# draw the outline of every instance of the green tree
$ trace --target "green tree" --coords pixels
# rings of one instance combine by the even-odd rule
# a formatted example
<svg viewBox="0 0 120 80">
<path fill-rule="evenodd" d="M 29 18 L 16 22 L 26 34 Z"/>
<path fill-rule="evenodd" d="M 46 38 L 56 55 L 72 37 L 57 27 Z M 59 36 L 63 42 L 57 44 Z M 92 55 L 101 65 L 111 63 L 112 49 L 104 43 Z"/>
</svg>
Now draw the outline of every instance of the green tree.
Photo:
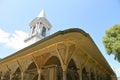
<svg viewBox="0 0 120 80">
<path fill-rule="evenodd" d="M 115 25 L 110 28 L 111 29 L 106 30 L 106 34 L 103 38 L 103 43 L 107 52 L 108 56 L 109 55 L 113 54 L 115 56 L 115 60 L 118 60 L 120 63 L 120 25 Z"/>
</svg>

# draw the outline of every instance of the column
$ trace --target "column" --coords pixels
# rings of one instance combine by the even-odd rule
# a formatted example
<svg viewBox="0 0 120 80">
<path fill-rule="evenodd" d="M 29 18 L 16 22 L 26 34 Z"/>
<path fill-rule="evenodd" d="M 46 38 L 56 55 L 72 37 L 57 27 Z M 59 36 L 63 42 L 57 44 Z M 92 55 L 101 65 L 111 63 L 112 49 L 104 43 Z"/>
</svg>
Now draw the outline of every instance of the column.
<svg viewBox="0 0 120 80">
<path fill-rule="evenodd" d="M 41 80 L 41 70 L 38 70 L 38 80 Z"/>
<path fill-rule="evenodd" d="M 82 80 L 82 71 L 80 67 L 79 68 L 77 71 L 79 75 L 79 80 Z"/>
<path fill-rule="evenodd" d="M 66 71 L 63 71 L 63 80 L 67 80 L 66 73 Z"/>
<path fill-rule="evenodd" d="M 63 80 L 67 80 L 67 74 L 66 76 L 67 70 L 67 66 L 65 65 L 63 65 L 62 69 L 63 67 Z"/>
<path fill-rule="evenodd" d="M 1 80 L 4 80 L 4 78 L 5 77 L 1 76 Z"/>
<path fill-rule="evenodd" d="M 48 76 L 49 80 L 54 80 L 53 75 L 53 68 L 49 68 L 49 72 Z"/>
<path fill-rule="evenodd" d="M 82 80 L 82 71 L 79 71 L 79 79 Z"/>
<path fill-rule="evenodd" d="M 40 22 L 39 28 L 40 34 L 41 34 L 43 26 L 42 22 L 41 24 Z"/>
<path fill-rule="evenodd" d="M 21 72 L 21 80 L 24 80 L 24 72 Z"/>
<path fill-rule="evenodd" d="M 10 75 L 10 80 L 12 80 L 12 76 L 13 77 L 11 73 Z"/>
</svg>

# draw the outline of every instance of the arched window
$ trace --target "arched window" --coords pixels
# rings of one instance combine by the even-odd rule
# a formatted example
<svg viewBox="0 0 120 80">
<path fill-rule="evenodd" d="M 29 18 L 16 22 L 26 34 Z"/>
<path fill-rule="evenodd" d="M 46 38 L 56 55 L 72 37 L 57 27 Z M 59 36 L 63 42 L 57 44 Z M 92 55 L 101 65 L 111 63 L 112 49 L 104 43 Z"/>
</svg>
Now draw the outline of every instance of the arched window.
<svg viewBox="0 0 120 80">
<path fill-rule="evenodd" d="M 46 36 L 46 28 L 43 26 L 41 35 L 44 37 Z"/>
</svg>

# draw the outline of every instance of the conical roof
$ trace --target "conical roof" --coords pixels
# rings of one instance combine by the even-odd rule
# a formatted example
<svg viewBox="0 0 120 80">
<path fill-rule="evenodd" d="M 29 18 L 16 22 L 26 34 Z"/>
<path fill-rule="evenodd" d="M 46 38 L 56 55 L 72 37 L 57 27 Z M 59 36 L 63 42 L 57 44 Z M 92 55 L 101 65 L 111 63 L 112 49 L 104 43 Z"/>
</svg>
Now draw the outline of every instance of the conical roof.
<svg viewBox="0 0 120 80">
<path fill-rule="evenodd" d="M 43 8 L 40 13 L 37 17 L 46 17 L 45 12 L 45 10 Z"/>
</svg>

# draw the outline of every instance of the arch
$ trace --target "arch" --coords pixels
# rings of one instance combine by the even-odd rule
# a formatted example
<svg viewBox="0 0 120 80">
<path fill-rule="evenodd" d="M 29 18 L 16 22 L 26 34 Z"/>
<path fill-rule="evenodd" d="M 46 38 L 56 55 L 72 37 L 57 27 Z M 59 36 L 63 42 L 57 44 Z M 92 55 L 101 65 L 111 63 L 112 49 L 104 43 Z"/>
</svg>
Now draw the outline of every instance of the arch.
<svg viewBox="0 0 120 80">
<path fill-rule="evenodd" d="M 72 58 L 74 61 L 77 67 L 82 68 L 82 64 L 81 60 L 82 60 L 80 55 L 77 51 L 73 56 Z"/>
<path fill-rule="evenodd" d="M 8 66 L 3 65 L 5 66 L 1 65 L 0 72 L 0 80 L 7 80 L 8 79 L 9 80 L 10 78 L 10 72 L 8 68 L 6 67 Z"/>
<path fill-rule="evenodd" d="M 59 58 L 55 56 L 51 56 L 48 60 L 47 58 L 46 64 L 45 62 L 44 66 L 50 65 L 54 65 L 61 66 L 61 64 Z"/>
<path fill-rule="evenodd" d="M 79 75 L 77 71 L 78 70 L 75 63 L 73 59 L 71 59 L 68 65 L 67 72 L 67 80 L 79 80 Z"/>
<path fill-rule="evenodd" d="M 89 73 L 87 72 L 85 66 L 82 70 L 82 80 L 89 80 L 89 78 L 87 74 Z"/>
<path fill-rule="evenodd" d="M 100 76 L 100 73 L 98 69 L 96 69 L 96 79 L 99 80 Z"/>
<path fill-rule="evenodd" d="M 91 67 L 90 65 L 90 69 L 89 73 L 90 75 L 89 76 L 90 80 L 95 80 L 97 77 L 97 72 L 95 71 L 97 71 L 96 67 L 92 65 Z M 93 69 L 93 67 L 94 67 L 94 68 Z"/>
<path fill-rule="evenodd" d="M 13 72 L 12 79 L 13 80 L 21 80 L 21 72 L 19 67 L 18 67 L 15 72 L 14 74 Z"/>
<path fill-rule="evenodd" d="M 32 80 L 38 80 L 38 75 L 37 75 L 35 76 L 34 76 Z"/>
<path fill-rule="evenodd" d="M 95 80 L 95 76 L 94 72 L 91 72 L 90 75 L 91 80 Z"/>
<path fill-rule="evenodd" d="M 48 63 L 49 60 L 55 57 L 58 61 L 58 63 L 59 61 L 61 66 L 61 62 L 58 56 L 59 55 L 53 55 L 51 52 L 48 56 L 47 53 L 45 56 L 47 56 L 43 62 L 43 66 L 47 65 L 45 64 Z M 44 55 L 42 56 L 44 57 Z"/>
<path fill-rule="evenodd" d="M 4 80 L 9 80 L 10 79 L 10 75 L 9 71 L 6 71 L 4 75 L 4 79 L 3 77 Z"/>
<path fill-rule="evenodd" d="M 46 36 L 46 29 L 44 25 L 42 29 L 41 35 L 44 37 Z"/>
<path fill-rule="evenodd" d="M 27 70 L 31 70 L 32 69 L 37 68 L 34 62 L 33 62 L 28 66 Z"/>
<path fill-rule="evenodd" d="M 72 69 L 77 70 L 76 64 L 75 63 L 73 59 L 72 58 L 68 65 L 68 68 Z"/>
<path fill-rule="evenodd" d="M 42 67 L 42 74 L 40 75 L 42 75 L 41 79 L 44 80 L 62 80 L 62 69 L 60 61 L 58 57 L 56 56 L 51 56 L 50 58 L 49 56 L 49 60 L 48 58 L 46 62 Z"/>
<path fill-rule="evenodd" d="M 27 80 L 33 80 L 35 77 L 35 79 L 39 77 L 37 76 L 38 74 L 37 68 L 35 63 L 33 61 L 28 67 L 26 71 L 25 72 L 24 78 Z"/>
<path fill-rule="evenodd" d="M 35 77 L 34 76 L 32 80 L 38 80 L 38 76 L 37 74 Z M 41 79 L 39 80 L 45 80 L 43 76 L 44 75 L 41 75 Z"/>
</svg>

